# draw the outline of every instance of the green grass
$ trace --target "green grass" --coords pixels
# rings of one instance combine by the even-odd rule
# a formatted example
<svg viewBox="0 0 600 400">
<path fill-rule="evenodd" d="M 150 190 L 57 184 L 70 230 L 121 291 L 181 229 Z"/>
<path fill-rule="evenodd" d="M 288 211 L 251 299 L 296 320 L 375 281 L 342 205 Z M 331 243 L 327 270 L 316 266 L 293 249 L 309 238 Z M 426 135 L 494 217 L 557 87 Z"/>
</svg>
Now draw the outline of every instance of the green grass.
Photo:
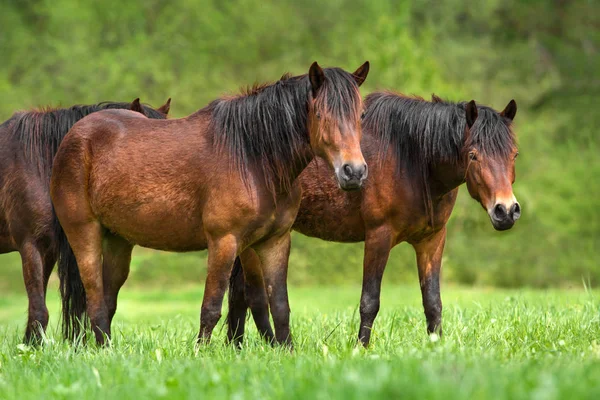
<svg viewBox="0 0 600 400">
<path fill-rule="evenodd" d="M 252 324 L 245 348 L 237 351 L 225 344 L 225 331 L 220 323 L 210 346 L 196 348 L 193 343 L 197 332 L 202 289 L 192 286 L 178 292 L 123 290 L 113 330 L 113 345 L 109 348 L 75 348 L 57 339 L 56 325 L 52 325 L 45 345 L 39 350 L 20 345 L 26 307 L 24 295 L 12 295 L 0 299 L 0 399 L 81 398 L 139 399 L 169 397 L 176 398 L 345 398 L 431 398 L 506 399 L 600 398 L 600 304 L 598 292 L 557 290 L 547 291 L 478 289 L 447 287 L 443 288 L 445 336 L 438 341 L 427 337 L 417 286 L 386 286 L 370 349 L 365 350 L 355 345 L 359 287 L 291 288 L 292 326 L 296 348 L 293 353 L 281 348 L 270 348 L 260 341 Z M 53 289 L 49 299 L 53 324 L 57 319 L 57 300 Z"/>
</svg>

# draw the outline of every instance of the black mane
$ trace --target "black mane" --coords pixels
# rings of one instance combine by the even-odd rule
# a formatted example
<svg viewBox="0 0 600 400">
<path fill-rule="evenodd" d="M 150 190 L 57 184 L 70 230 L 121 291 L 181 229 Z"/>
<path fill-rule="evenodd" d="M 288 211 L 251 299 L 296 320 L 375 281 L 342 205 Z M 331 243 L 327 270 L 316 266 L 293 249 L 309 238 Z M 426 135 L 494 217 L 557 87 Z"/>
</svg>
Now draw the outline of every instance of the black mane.
<svg viewBox="0 0 600 400">
<path fill-rule="evenodd" d="M 397 156 L 403 162 L 397 164 L 426 171 L 431 166 L 441 162 L 460 163 L 463 148 L 475 147 L 483 154 L 493 157 L 509 157 L 516 144 L 515 137 L 511 129 L 511 121 L 489 107 L 477 105 L 478 116 L 471 130 L 467 144 L 464 137 L 466 124 L 465 109 L 467 102 L 454 103 L 435 98 L 433 103 L 417 97 L 410 97 L 388 92 L 377 92 L 367 96 L 365 102 L 365 115 L 363 121 L 363 129 L 380 138 L 382 147 L 381 154 L 387 154 L 389 146 L 393 147 Z"/>
<path fill-rule="evenodd" d="M 40 175 L 49 178 L 53 159 L 63 138 L 77 121 L 94 112 L 106 109 L 129 109 L 132 103 L 120 102 L 103 102 L 92 105 L 75 105 L 69 108 L 49 108 L 15 113 L 6 123 L 13 137 L 21 143 L 26 156 L 30 162 L 37 164 Z M 143 105 L 144 111 L 149 118 L 164 119 L 165 115 L 148 106 Z"/>
<path fill-rule="evenodd" d="M 280 188 L 287 191 L 291 188 L 294 173 L 299 165 L 306 165 L 312 157 L 310 149 L 308 129 L 308 103 L 312 96 L 311 85 L 307 75 L 292 77 L 286 74 L 276 83 L 265 85 L 256 85 L 238 97 L 217 99 L 206 108 L 199 112 L 211 114 L 211 127 L 214 132 L 215 145 L 221 151 L 225 150 L 233 155 L 235 165 L 243 177 L 247 175 L 248 168 L 252 165 L 258 166 L 272 194 Z M 325 82 L 317 93 L 316 106 L 320 109 L 324 106 L 338 121 L 358 117 L 360 111 L 357 106 L 360 96 L 356 82 L 352 75 L 339 68 L 325 68 L 324 72 L 326 77 Z"/>
</svg>

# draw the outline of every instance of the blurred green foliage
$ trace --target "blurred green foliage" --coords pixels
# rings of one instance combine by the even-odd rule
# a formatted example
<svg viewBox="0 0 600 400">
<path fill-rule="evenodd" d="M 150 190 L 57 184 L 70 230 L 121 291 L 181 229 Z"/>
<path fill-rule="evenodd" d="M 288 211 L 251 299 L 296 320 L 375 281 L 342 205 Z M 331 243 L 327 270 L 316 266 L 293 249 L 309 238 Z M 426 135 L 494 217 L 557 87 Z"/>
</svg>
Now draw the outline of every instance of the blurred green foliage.
<svg viewBox="0 0 600 400">
<path fill-rule="evenodd" d="M 362 90 L 363 94 L 379 89 L 390 89 L 428 97 L 432 92 L 452 100 L 471 100 L 501 109 L 514 97 L 520 108 L 515 121 L 520 144 L 515 193 L 523 208 L 523 217 L 510 232 L 495 233 L 485 212 L 462 189 L 450 225 L 444 261 L 444 279 L 455 282 L 508 286 L 555 286 L 597 284 L 600 279 L 600 187 L 599 136 L 596 130 L 600 123 L 600 7 L 597 1 L 535 0 L 487 0 L 476 3 L 455 0 L 414 2 L 406 0 L 261 1 L 253 0 L 219 1 L 169 0 L 80 2 L 73 0 L 4 0 L 0 14 L 0 117 L 5 120 L 13 111 L 41 105 L 67 105 L 112 100 L 127 100 L 139 97 L 156 106 L 173 96 L 172 114 L 178 118 L 199 109 L 218 96 L 257 81 L 275 80 L 285 72 L 304 73 L 312 61 L 353 70 L 365 60 L 371 60 L 372 70 Z M 294 283 L 323 283 L 360 282 L 363 244 L 345 245 L 328 243 L 294 235 L 289 279 Z M 176 285 L 203 279 L 206 253 L 177 255 L 137 249 L 132 268 L 132 284 Z M 416 281 L 414 253 L 403 244 L 392 252 L 385 280 Z M 0 289 L 21 288 L 19 255 L 0 256 Z"/>
</svg>

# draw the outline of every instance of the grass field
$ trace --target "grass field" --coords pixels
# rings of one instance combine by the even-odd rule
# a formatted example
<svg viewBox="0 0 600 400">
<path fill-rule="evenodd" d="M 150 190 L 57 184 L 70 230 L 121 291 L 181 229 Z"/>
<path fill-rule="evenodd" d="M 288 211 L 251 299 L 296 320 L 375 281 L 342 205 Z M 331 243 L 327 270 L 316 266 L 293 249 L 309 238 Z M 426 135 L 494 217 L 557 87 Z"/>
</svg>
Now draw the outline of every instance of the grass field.
<svg viewBox="0 0 600 400">
<path fill-rule="evenodd" d="M 266 346 L 259 340 L 252 323 L 245 347 L 238 351 L 225 344 L 225 330 L 219 324 L 212 345 L 196 348 L 193 343 L 198 329 L 198 315 L 202 290 L 198 287 L 189 287 L 176 292 L 123 290 L 113 330 L 113 345 L 109 348 L 75 348 L 59 340 L 56 330 L 58 304 L 54 289 L 50 296 L 52 325 L 45 345 L 39 350 L 20 345 L 26 310 L 25 296 L 16 294 L 0 298 L 0 399 L 75 398 L 139 399 L 154 398 L 320 398 L 372 398 L 509 399 L 600 398 L 600 301 L 598 292 L 581 290 L 515 291 L 447 287 L 443 289 L 445 334 L 443 339 L 427 337 L 418 287 L 384 286 L 381 315 L 377 318 L 371 349 L 365 350 L 355 345 L 359 287 L 291 288 L 292 326 L 296 348 L 294 352 Z"/>
</svg>

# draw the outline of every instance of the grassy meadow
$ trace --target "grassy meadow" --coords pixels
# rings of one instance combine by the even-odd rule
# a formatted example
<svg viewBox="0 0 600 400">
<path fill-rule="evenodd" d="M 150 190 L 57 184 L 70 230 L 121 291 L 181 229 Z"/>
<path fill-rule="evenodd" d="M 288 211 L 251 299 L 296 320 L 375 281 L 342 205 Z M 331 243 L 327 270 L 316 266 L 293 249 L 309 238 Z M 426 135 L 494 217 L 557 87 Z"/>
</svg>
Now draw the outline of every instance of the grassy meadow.
<svg viewBox="0 0 600 400">
<path fill-rule="evenodd" d="M 511 231 L 494 232 L 486 213 L 462 188 L 448 226 L 448 238 L 443 260 L 444 338 L 426 336 L 413 249 L 404 243 L 392 251 L 384 277 L 382 305 L 369 350 L 356 346 L 363 245 L 330 243 L 293 234 L 289 276 L 295 351 L 266 346 L 258 337 L 251 320 L 246 345 L 239 351 L 225 344 L 225 331 L 220 323 L 210 346 L 195 347 L 207 252 L 175 254 L 135 248 L 130 277 L 121 294 L 110 348 L 74 347 L 61 341 L 57 326 L 59 312 L 56 275 L 52 277 L 48 298 L 52 322 L 43 347 L 31 348 L 21 344 L 27 308 L 19 254 L 0 254 L 0 399 L 20 399 L 282 398 L 289 399 L 417 398 L 422 399 L 600 399 L 600 149 L 600 1 L 488 0 L 475 3 L 458 0 L 302 0 L 218 0 L 126 1 L 24 0 L 3 2 L 0 11 L 0 124 L 18 110 L 136 99 L 157 106 L 172 96 L 171 118 L 187 116 L 218 97 L 255 82 L 273 82 L 284 73 L 305 74 L 312 61 L 353 71 L 367 59 L 372 69 L 360 92 L 364 96 L 377 90 L 392 90 L 429 99 L 432 92 L 450 101 L 475 101 L 501 111 L 512 98 L 519 104 L 514 126 L 519 145 L 514 192 L 522 207 L 523 215 Z"/>
<path fill-rule="evenodd" d="M 384 285 L 381 311 L 375 324 L 371 347 L 367 351 L 355 345 L 360 287 L 292 287 L 290 291 L 295 349 L 271 348 L 260 340 L 251 321 L 244 347 L 239 351 L 225 344 L 225 330 L 221 322 L 217 327 L 212 343 L 207 346 L 195 346 L 202 289 L 194 286 L 175 291 L 124 288 L 113 327 L 113 343 L 109 348 L 73 347 L 60 339 L 56 329 L 58 302 L 54 291 L 50 292 L 51 329 L 42 348 L 31 348 L 20 344 L 26 309 L 25 296 L 15 294 L 0 300 L 0 399 L 74 398 L 118 399 L 185 398 L 248 398 L 324 399 L 339 398 L 516 399 L 599 398 L 600 388 L 600 292 L 582 289 L 564 290 L 505 290 L 448 286 L 443 288 L 444 314 L 444 337 L 427 337 L 418 286 Z"/>
</svg>

